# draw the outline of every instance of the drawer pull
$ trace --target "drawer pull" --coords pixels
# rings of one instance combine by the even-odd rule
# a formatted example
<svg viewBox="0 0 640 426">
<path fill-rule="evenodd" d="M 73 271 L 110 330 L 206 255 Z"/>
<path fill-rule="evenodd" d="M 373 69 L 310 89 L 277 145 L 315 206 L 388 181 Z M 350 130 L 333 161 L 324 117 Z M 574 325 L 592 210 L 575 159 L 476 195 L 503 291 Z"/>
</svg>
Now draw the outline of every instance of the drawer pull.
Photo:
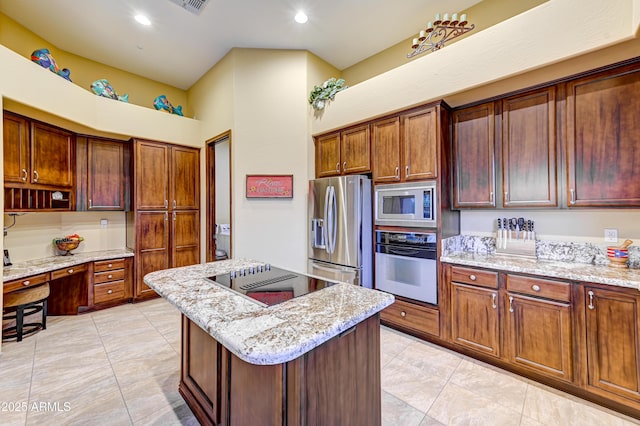
<svg viewBox="0 0 640 426">
<path fill-rule="evenodd" d="M 532 290 L 538 292 L 541 290 L 540 286 L 536 284 L 535 284 L 533 285 L 532 286 Z"/>
<path fill-rule="evenodd" d="M 30 282 L 29 280 L 25 280 L 24 282 L 23 280 L 23 285 L 26 286 L 27 286 L 31 283 Z"/>
<path fill-rule="evenodd" d="M 405 311 L 401 311 L 400 315 L 402 316 L 400 317 L 406 317 L 406 313 Z"/>
<path fill-rule="evenodd" d="M 475 281 L 476 281 L 477 277 L 474 275 L 472 274 L 469 276 L 470 280 Z"/>
<path fill-rule="evenodd" d="M 114 275 L 110 274 L 106 277 L 109 279 L 113 278 L 113 276 Z"/>
<path fill-rule="evenodd" d="M 589 291 L 588 293 L 589 299 L 589 303 L 588 307 L 590 310 L 594 310 L 595 309 L 594 300 L 594 293 L 593 291 Z"/>
<path fill-rule="evenodd" d="M 497 299 L 497 295 L 498 294 L 494 293 L 492 295 L 492 308 L 495 309 L 497 308 L 497 304 L 496 303 Z"/>
<path fill-rule="evenodd" d="M 513 304 L 513 300 L 514 300 L 512 296 L 509 296 L 509 312 L 513 313 L 514 311 Z"/>
<path fill-rule="evenodd" d="M 113 266 L 112 263 L 109 263 L 107 266 L 110 268 Z"/>
<path fill-rule="evenodd" d="M 107 294 L 112 294 L 113 292 L 112 288 L 111 290 L 110 288 L 107 292 Z"/>
<path fill-rule="evenodd" d="M 67 271 L 69 274 L 73 274 L 74 270 L 75 269 L 70 269 Z"/>
</svg>

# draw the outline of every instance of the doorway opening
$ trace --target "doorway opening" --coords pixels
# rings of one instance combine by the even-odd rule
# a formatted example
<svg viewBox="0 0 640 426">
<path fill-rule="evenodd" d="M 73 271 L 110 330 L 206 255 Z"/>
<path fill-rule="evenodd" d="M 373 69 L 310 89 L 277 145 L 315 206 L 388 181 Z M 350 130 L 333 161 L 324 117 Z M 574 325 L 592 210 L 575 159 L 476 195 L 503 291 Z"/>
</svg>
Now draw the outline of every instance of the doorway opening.
<svg viewBox="0 0 640 426">
<path fill-rule="evenodd" d="M 229 130 L 207 141 L 206 164 L 207 217 L 206 222 L 206 262 L 232 258 L 232 246 L 231 191 L 232 187 L 231 160 L 231 131 Z"/>
</svg>

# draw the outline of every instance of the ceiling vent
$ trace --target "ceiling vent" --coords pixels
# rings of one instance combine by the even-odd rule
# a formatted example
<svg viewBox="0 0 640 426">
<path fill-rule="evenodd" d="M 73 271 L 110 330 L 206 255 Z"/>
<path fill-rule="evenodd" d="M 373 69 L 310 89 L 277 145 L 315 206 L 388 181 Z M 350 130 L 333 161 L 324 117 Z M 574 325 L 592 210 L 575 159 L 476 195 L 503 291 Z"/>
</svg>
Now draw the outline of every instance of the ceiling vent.
<svg viewBox="0 0 640 426">
<path fill-rule="evenodd" d="M 176 4 L 188 11 L 196 15 L 199 15 L 206 4 L 209 0 L 170 0 L 171 2 Z"/>
</svg>

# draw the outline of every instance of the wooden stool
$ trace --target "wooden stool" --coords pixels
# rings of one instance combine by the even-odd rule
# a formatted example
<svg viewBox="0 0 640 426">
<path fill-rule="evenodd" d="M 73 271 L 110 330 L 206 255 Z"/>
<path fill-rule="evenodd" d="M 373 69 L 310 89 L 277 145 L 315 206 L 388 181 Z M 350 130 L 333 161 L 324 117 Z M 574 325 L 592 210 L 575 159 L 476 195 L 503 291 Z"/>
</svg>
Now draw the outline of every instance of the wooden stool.
<svg viewBox="0 0 640 426">
<path fill-rule="evenodd" d="M 24 336 L 32 334 L 42 329 L 46 329 L 47 301 L 50 291 L 49 283 L 22 290 L 4 294 L 3 311 L 3 321 L 16 319 L 16 325 L 5 329 L 3 333 L 2 340 L 6 340 L 16 338 L 19 343 Z M 42 310 L 42 322 L 38 323 L 24 323 L 24 317 L 34 314 Z"/>
</svg>

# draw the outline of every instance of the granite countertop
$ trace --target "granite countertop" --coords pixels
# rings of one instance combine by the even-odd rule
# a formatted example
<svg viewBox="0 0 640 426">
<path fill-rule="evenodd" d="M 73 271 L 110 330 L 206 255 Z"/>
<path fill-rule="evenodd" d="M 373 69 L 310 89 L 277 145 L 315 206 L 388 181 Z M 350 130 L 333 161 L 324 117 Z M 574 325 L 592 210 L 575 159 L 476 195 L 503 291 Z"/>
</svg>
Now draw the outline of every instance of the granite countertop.
<svg viewBox="0 0 640 426">
<path fill-rule="evenodd" d="M 544 260 L 537 260 L 493 254 L 485 254 L 469 252 L 448 253 L 440 258 L 441 262 L 494 269 L 511 272 L 515 272 L 546 276 L 570 280 L 604 284 L 622 287 L 640 289 L 640 269 L 631 269 L 615 268 L 604 265 L 600 265 Z"/>
<path fill-rule="evenodd" d="M 145 283 L 174 305 L 185 315 L 242 360 L 253 364 L 264 365 L 280 364 L 295 359 L 371 316 L 393 303 L 394 297 L 390 294 L 345 283 L 340 283 L 303 296 L 294 298 L 273 306 L 264 307 L 244 296 L 206 280 L 205 277 L 226 273 L 241 268 L 256 267 L 265 263 L 244 259 L 234 259 L 153 272 L 144 277 Z"/>
<path fill-rule="evenodd" d="M 114 249 L 109 250 L 74 253 L 73 255 L 61 256 L 53 256 L 20 262 L 16 262 L 11 265 L 3 268 L 3 282 L 9 281 L 56 270 L 89 262 L 134 256 L 133 251 L 126 249 Z"/>
</svg>

